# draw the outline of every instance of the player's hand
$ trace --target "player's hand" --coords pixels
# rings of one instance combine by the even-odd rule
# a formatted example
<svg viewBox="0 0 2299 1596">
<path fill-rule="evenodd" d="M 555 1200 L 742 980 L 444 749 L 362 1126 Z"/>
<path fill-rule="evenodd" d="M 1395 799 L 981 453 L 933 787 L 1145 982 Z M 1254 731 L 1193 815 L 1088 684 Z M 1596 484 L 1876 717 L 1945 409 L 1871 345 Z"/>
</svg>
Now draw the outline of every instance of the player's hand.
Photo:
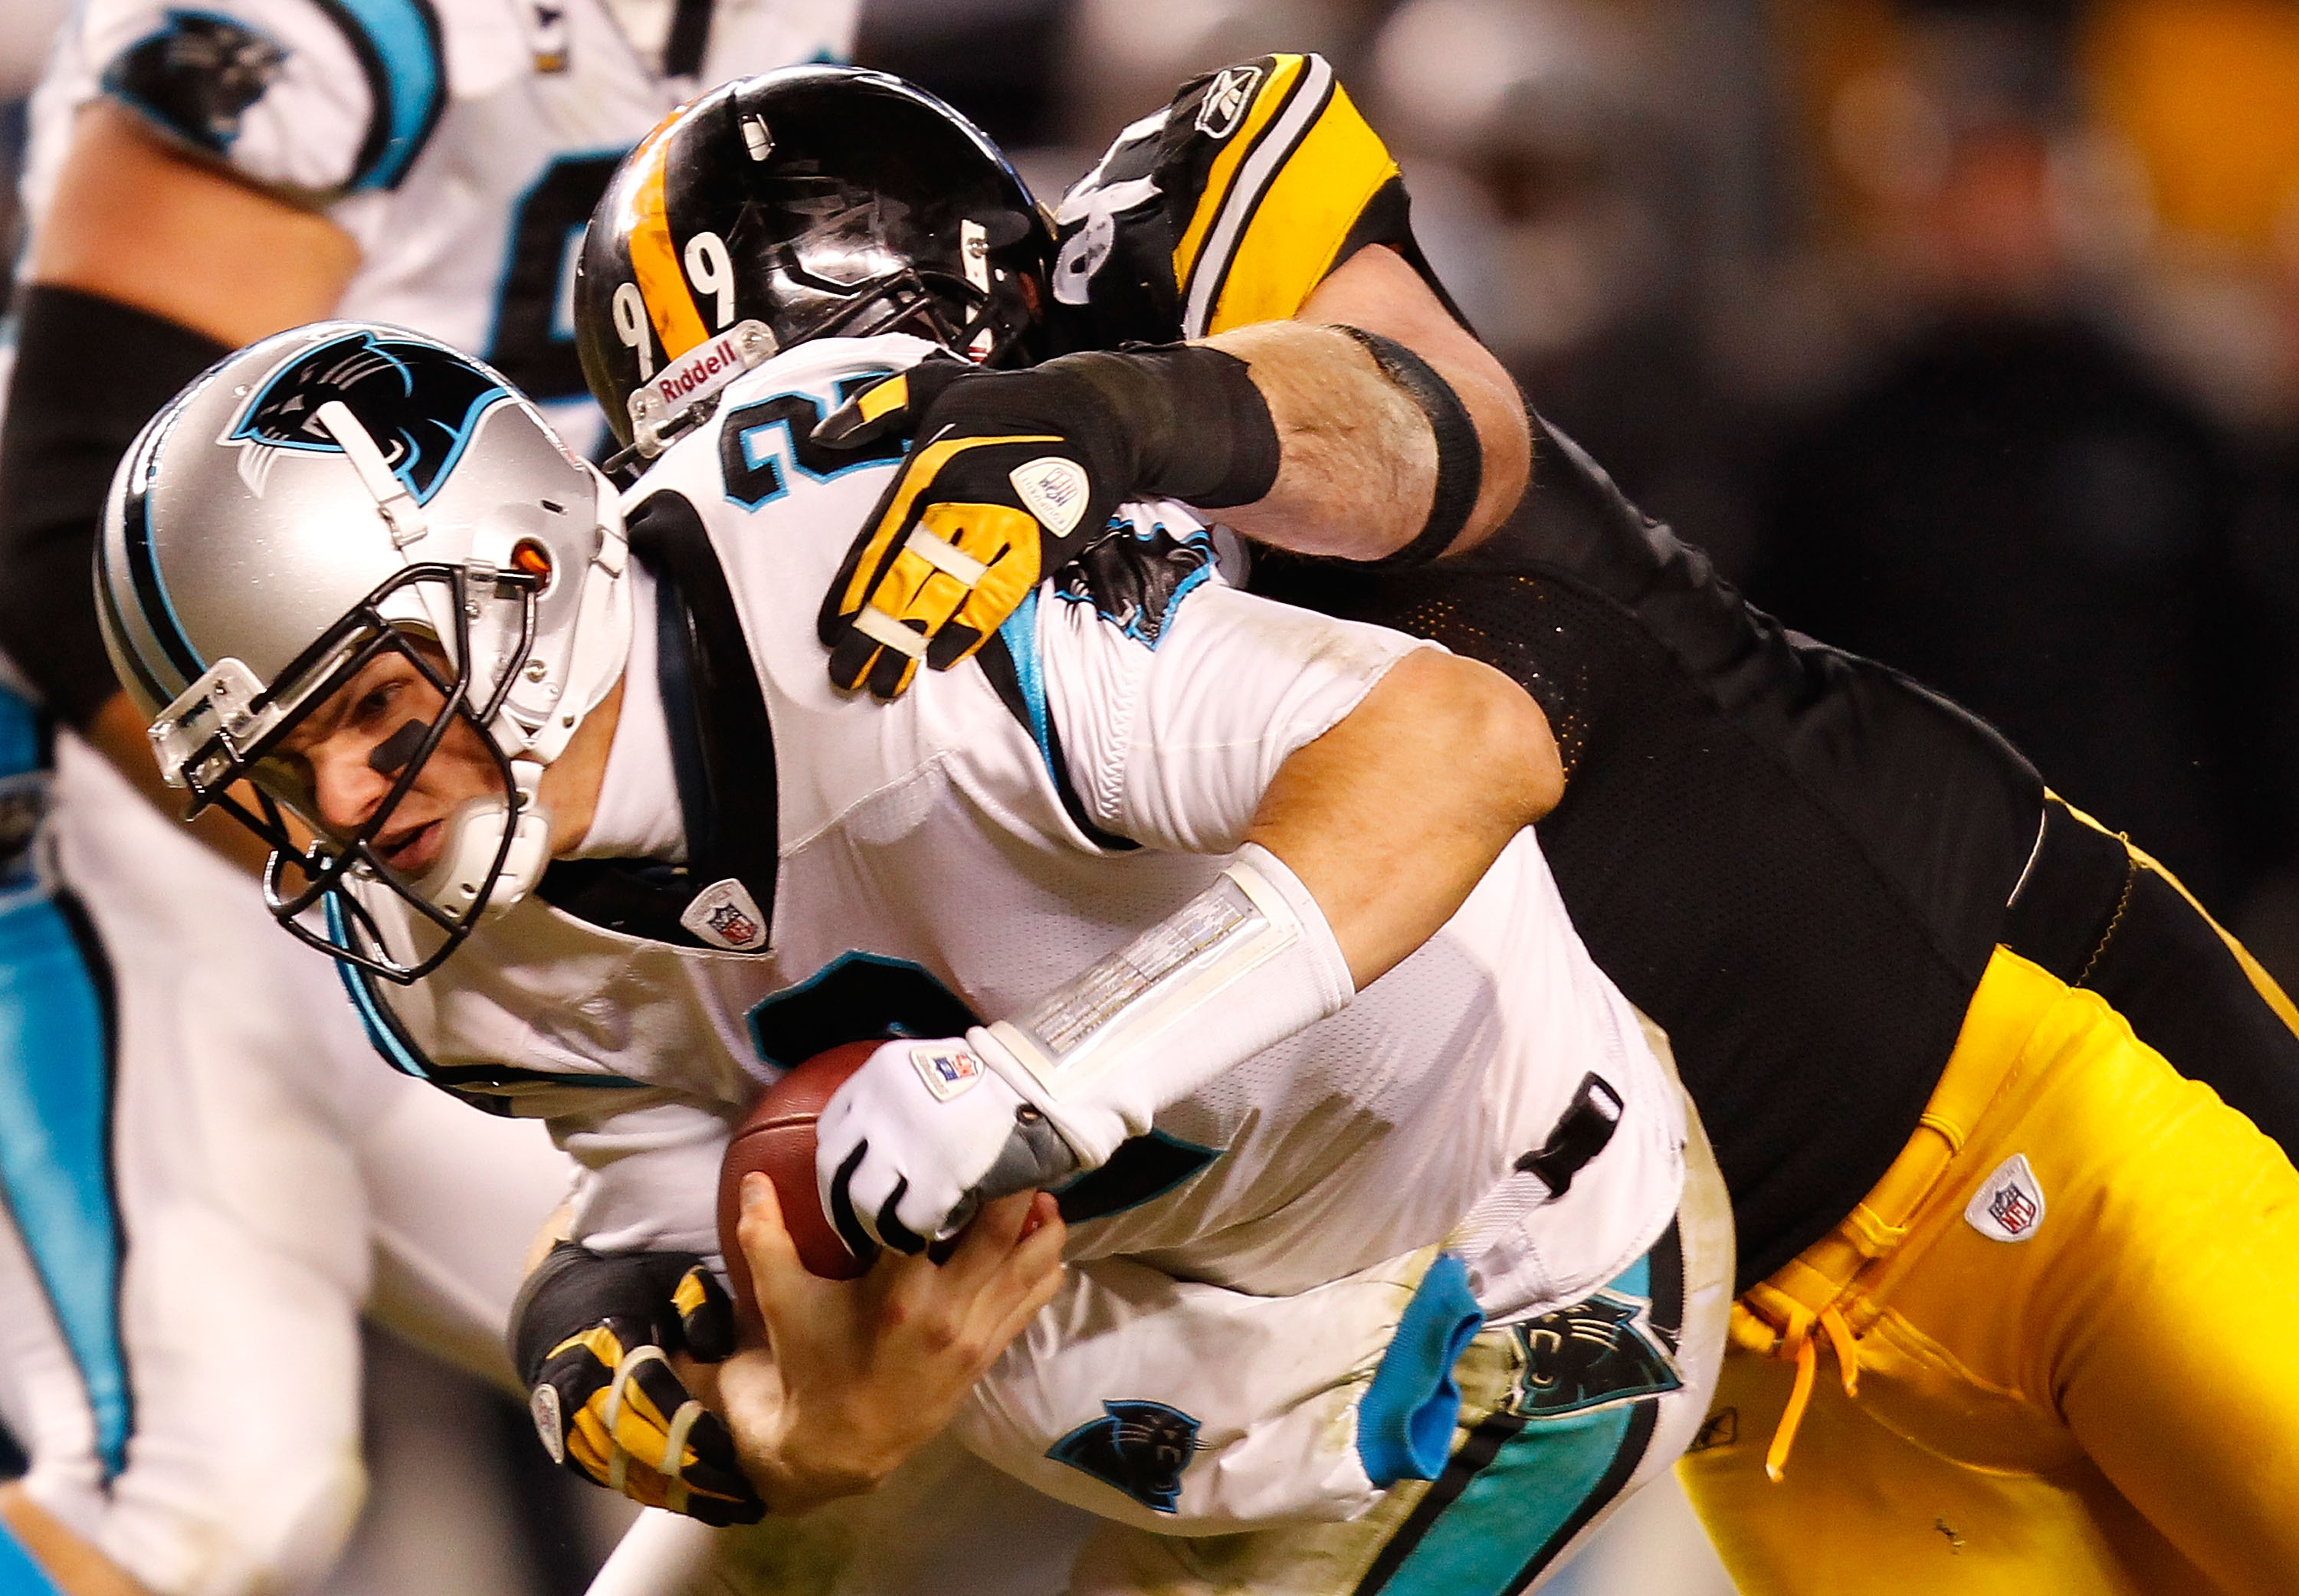
<svg viewBox="0 0 2299 1596">
<path fill-rule="evenodd" d="M 743 1182 L 739 1240 L 756 1282 L 768 1348 L 745 1347 L 716 1369 L 716 1399 L 752 1478 L 777 1514 L 798 1514 L 833 1498 L 869 1489 L 946 1426 L 975 1385 L 1060 1283 L 1064 1228 L 1052 1196 L 1026 1193 L 988 1203 L 939 1266 L 922 1257 L 881 1256 L 868 1273 L 852 1281 L 825 1281 L 805 1269 L 783 1223 L 772 1181 L 754 1173 Z"/>
<path fill-rule="evenodd" d="M 943 671 L 970 657 L 1008 618 L 1042 579 L 1107 533 L 1113 510 L 1135 488 L 1133 451 L 1101 391 L 1057 367 L 991 372 L 950 357 L 934 357 L 865 391 L 819 424 L 813 440 L 832 448 L 855 448 L 899 433 L 917 440 L 826 594 L 818 625 L 834 684 L 891 700 L 909 687 L 919 660 Z"/>
<path fill-rule="evenodd" d="M 693 1398 L 666 1359 L 677 1352 L 706 1363 L 725 1360 L 734 1351 L 735 1329 L 731 1302 L 706 1264 L 693 1253 L 595 1254 L 574 1241 L 558 1244 L 524 1286 L 512 1317 L 513 1349 L 538 1432 L 553 1459 L 585 1477 L 649 1506 L 666 1508 L 715 1526 L 755 1522 L 765 1508 L 737 1463 L 733 1444 L 720 1420 Z"/>
<path fill-rule="evenodd" d="M 857 1257 L 868 1257 L 873 1242 L 906 1254 L 917 1254 L 962 1228 L 982 1199 L 1058 1183 L 1077 1169 L 1075 1156 L 1034 1107 L 984 1060 L 986 1052 L 1003 1049 L 995 1038 L 978 1028 L 965 1038 L 884 1043 L 834 1094 L 818 1121 L 818 1178 L 826 1214 Z"/>
</svg>

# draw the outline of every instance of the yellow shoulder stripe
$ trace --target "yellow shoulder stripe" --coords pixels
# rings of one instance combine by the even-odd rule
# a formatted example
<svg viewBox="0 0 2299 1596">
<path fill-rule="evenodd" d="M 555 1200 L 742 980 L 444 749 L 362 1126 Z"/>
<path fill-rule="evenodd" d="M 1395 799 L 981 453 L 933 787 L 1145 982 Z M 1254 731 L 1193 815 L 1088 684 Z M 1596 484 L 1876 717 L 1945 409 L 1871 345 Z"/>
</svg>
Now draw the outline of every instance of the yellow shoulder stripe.
<svg viewBox="0 0 2299 1596">
<path fill-rule="evenodd" d="M 1335 256 L 1370 201 L 1399 171 L 1397 163 L 1337 83 L 1328 106 L 1272 179 L 1236 244 L 1203 335 L 1259 321 L 1291 318 L 1335 264 Z"/>
<path fill-rule="evenodd" d="M 1183 286 L 1228 194 L 1238 168 L 1253 144 L 1277 112 L 1303 71 L 1306 58 L 1299 54 L 1274 55 L 1274 65 L 1241 126 L 1229 136 L 1226 146 L 1210 166 L 1195 211 L 1174 252 L 1174 284 Z"/>
</svg>

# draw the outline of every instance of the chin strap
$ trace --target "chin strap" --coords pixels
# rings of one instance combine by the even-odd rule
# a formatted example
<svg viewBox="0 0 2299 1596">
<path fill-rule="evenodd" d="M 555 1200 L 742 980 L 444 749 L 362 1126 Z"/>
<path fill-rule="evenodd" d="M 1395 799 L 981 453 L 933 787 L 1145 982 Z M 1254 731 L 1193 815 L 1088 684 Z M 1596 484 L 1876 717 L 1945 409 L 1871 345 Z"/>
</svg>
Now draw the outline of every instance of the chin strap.
<svg viewBox="0 0 2299 1596">
<path fill-rule="evenodd" d="M 383 451 L 356 416 L 341 400 L 332 400 L 320 406 L 314 418 L 337 442 L 373 500 L 390 530 L 394 549 L 401 549 L 427 534 L 427 520 L 422 507 L 393 472 Z"/>
</svg>

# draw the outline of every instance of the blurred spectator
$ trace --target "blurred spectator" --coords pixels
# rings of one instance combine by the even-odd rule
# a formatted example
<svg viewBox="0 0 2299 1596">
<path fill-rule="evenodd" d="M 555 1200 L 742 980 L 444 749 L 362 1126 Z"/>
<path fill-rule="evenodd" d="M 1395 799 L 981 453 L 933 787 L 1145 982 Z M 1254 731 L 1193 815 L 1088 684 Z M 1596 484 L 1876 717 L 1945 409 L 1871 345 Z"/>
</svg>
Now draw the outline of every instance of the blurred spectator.
<svg viewBox="0 0 2299 1596">
<path fill-rule="evenodd" d="M 1002 146 L 1010 150 L 1041 145 L 1052 136 L 1056 42 L 1064 0 L 867 0 L 854 49 L 857 62 L 896 74 L 931 89 L 976 121 Z"/>
<path fill-rule="evenodd" d="M 1754 7 L 1692 4 L 1600 4 L 1589 0 L 1407 0 L 1381 29 L 1364 78 L 1369 115 L 1399 155 L 1415 197 L 1417 234 L 1473 325 L 1509 367 L 1538 408 L 1599 459 L 1641 506 L 1737 569 L 1748 538 L 1740 473 L 1746 408 L 1728 386 L 1711 350 L 1710 304 L 1748 230 L 1741 218 L 1767 199 L 1732 161 L 1738 128 L 1761 117 L 1767 90 Z"/>
<path fill-rule="evenodd" d="M 2214 912 L 2228 915 L 2271 850 L 2272 781 L 2253 751 L 2266 705 L 2256 618 L 2234 561 L 2239 483 L 2230 444 L 2198 407 L 2148 366 L 2102 313 L 2106 300 L 2086 277 L 2080 205 L 2067 179 L 2084 134 L 2071 55 L 2075 6 L 1957 4 L 1907 6 L 1905 51 L 1896 70 L 1855 83 L 1836 109 L 1840 153 L 1870 189 L 1872 243 L 1917 308 L 1912 328 L 1864 381 L 1817 417 L 1784 451 L 1751 593 L 1797 628 L 1899 666 L 1996 721 L 2068 800 L 2111 818 L 2179 872 Z"/>
<path fill-rule="evenodd" d="M 0 307 L 4 307 L 21 241 L 21 222 L 15 178 L 23 158 L 28 98 L 40 76 L 55 29 L 71 0 L 8 0 L 0 6 Z"/>
<path fill-rule="evenodd" d="M 1319 52 L 1333 61 L 1347 86 L 1356 88 L 1358 46 L 1384 6 L 1379 0 L 1072 0 L 1058 52 L 1059 133 L 1067 143 L 1097 156 L 1123 127 L 1167 103 L 1181 81 L 1204 72 L 1272 52 Z"/>
</svg>

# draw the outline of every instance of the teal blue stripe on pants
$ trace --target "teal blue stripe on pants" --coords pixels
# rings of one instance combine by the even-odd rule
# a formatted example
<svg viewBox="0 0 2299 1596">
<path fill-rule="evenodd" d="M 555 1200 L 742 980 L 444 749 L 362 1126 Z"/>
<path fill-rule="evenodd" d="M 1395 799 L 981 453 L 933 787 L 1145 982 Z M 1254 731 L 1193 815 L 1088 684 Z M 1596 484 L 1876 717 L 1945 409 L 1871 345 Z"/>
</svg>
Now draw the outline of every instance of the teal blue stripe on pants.
<svg viewBox="0 0 2299 1596">
<path fill-rule="evenodd" d="M 1581 1526 L 1617 1493 L 1642 1451 L 1651 1428 L 1650 1402 L 1638 1402 L 1564 1418 L 1540 1420 L 1507 1437 L 1380 1589 L 1382 1596 L 1506 1596 L 1524 1587 Z"/>
<path fill-rule="evenodd" d="M 46 897 L 29 897 L 0 914 L 0 1187 L 81 1374 L 92 1409 L 100 1457 L 109 1476 L 123 1468 L 131 1414 L 117 1313 L 121 1246 L 110 1178 L 110 1060 L 104 999 L 65 913 Z"/>
<path fill-rule="evenodd" d="M 1612 1359 L 1589 1368 L 1607 1377 L 1594 1387 L 1559 1379 L 1521 1386 L 1515 1399 L 1476 1426 L 1356 1590 L 1355 1596 L 1515 1596 L 1548 1568 L 1573 1537 L 1621 1494 L 1646 1454 L 1657 1423 L 1656 1395 L 1678 1385 L 1674 1370 L 1640 1330 L 1624 1343 L 1650 1355 Z M 1654 1286 L 1672 1282 L 1681 1269 L 1673 1228 L 1661 1243 L 1581 1305 L 1602 1304 L 1599 1325 L 1620 1311 L 1652 1302 Z M 1672 1292 L 1660 1316 L 1672 1336 L 1681 1311 Z M 1547 1316 L 1516 1330 L 1520 1337 L 1551 1323 Z"/>
</svg>

